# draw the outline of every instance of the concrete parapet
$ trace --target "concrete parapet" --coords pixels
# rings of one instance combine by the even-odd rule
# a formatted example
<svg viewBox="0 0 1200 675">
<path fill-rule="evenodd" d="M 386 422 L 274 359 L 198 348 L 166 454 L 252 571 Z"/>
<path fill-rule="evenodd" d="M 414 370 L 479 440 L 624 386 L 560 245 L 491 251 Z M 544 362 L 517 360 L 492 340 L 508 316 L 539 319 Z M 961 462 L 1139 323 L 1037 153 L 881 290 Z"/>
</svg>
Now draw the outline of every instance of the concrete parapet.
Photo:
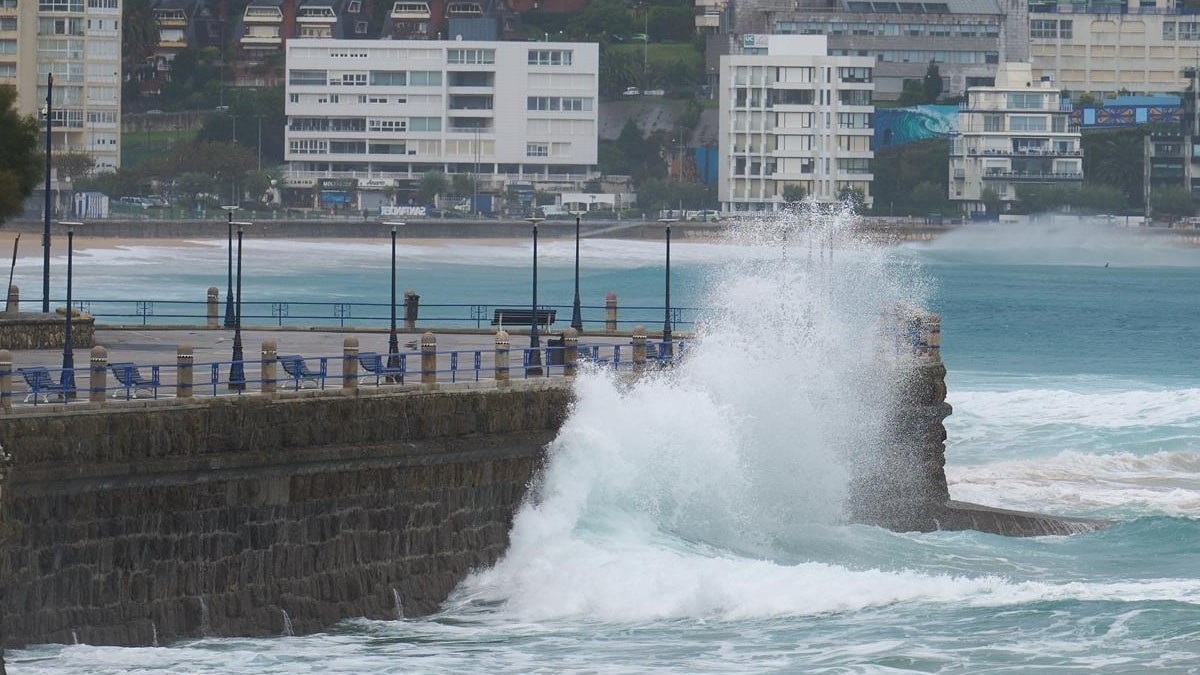
<svg viewBox="0 0 1200 675">
<path fill-rule="evenodd" d="M 220 327 L 220 314 L 219 289 L 215 287 L 208 287 L 206 295 L 206 309 L 207 327 L 210 329 L 215 329 Z"/>
<path fill-rule="evenodd" d="M 633 371 L 635 375 L 640 375 L 645 371 L 647 358 L 647 332 L 645 326 L 638 324 L 633 330 L 631 339 Z"/>
<path fill-rule="evenodd" d="M 344 338 L 343 349 L 343 361 L 342 365 L 343 381 L 343 388 L 350 389 L 356 389 L 358 386 L 358 369 L 359 343 L 358 338 L 352 336 Z"/>
<path fill-rule="evenodd" d="M 176 379 L 176 396 L 181 399 L 190 399 L 194 393 L 194 350 L 191 344 L 184 343 L 177 346 L 176 363 L 177 368 Z"/>
<path fill-rule="evenodd" d="M 421 379 L 423 385 L 430 386 L 434 386 L 437 382 L 437 343 L 436 336 L 431 332 L 427 332 L 422 335 L 420 343 L 421 353 Z"/>
<path fill-rule="evenodd" d="M 276 340 L 265 340 L 262 342 L 261 355 L 261 389 L 264 394 L 272 394 L 277 391 L 278 377 L 278 352 Z"/>
<path fill-rule="evenodd" d="M 499 330 L 495 335 L 494 370 L 495 379 L 499 385 L 505 385 L 509 383 L 510 379 L 510 367 L 509 362 L 510 358 L 511 342 L 509 333 L 503 330 Z"/>
</svg>

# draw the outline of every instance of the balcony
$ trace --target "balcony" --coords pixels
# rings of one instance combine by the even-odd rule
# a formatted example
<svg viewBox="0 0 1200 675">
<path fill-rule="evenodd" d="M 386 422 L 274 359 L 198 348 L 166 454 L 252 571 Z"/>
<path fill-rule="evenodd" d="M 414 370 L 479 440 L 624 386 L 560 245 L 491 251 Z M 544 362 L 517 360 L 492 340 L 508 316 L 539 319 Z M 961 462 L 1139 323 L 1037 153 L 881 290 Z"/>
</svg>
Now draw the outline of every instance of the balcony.
<svg viewBox="0 0 1200 675">
<path fill-rule="evenodd" d="M 296 19 L 297 23 L 304 24 L 318 23 L 319 24 L 335 24 L 337 21 L 337 17 L 331 6 L 309 5 L 299 8 Z"/>
<path fill-rule="evenodd" d="M 446 13 L 448 18 L 477 18 L 483 16 L 483 9 L 482 5 L 476 2 L 450 2 L 447 7 Z"/>
<path fill-rule="evenodd" d="M 389 16 L 395 21 L 426 21 L 432 18 L 431 10 L 428 3 L 424 2 L 395 2 Z"/>
<path fill-rule="evenodd" d="M 720 28 L 721 13 L 713 11 L 706 11 L 695 15 L 695 26 L 698 28 Z"/>
<path fill-rule="evenodd" d="M 988 169 L 983 176 L 984 180 L 1009 180 L 1038 182 L 1049 181 L 1082 181 L 1084 177 L 1083 172 L 1030 172 L 999 169 Z"/>
<path fill-rule="evenodd" d="M 160 29 L 169 28 L 185 28 L 188 24 L 188 18 L 185 12 L 179 9 L 160 9 L 154 11 L 154 17 Z"/>
<path fill-rule="evenodd" d="M 245 23 L 269 24 L 276 23 L 282 23 L 283 18 L 280 8 L 267 6 L 252 6 L 247 6 L 242 17 Z"/>
</svg>

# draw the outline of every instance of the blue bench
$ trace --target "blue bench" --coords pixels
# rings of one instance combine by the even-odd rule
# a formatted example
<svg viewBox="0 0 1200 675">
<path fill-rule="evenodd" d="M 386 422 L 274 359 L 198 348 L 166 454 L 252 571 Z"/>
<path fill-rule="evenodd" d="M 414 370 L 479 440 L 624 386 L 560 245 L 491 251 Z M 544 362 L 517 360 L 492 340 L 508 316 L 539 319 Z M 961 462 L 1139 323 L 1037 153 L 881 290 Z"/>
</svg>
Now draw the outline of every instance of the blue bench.
<svg viewBox="0 0 1200 675">
<path fill-rule="evenodd" d="M 304 388 L 305 382 L 311 382 L 314 387 L 321 388 L 321 380 L 322 374 L 309 369 L 304 358 L 298 355 L 278 356 L 278 361 L 282 366 L 286 373 L 293 382 L 295 389 Z"/>
<path fill-rule="evenodd" d="M 151 378 L 147 379 L 141 373 L 137 365 L 131 362 L 109 363 L 111 370 L 123 389 L 127 400 L 136 399 L 138 391 L 143 391 L 157 399 L 157 389 L 160 384 L 157 369 L 153 369 Z M 116 397 L 120 395 L 120 391 L 115 391 L 112 396 Z"/>
<path fill-rule="evenodd" d="M 55 381 L 48 368 L 40 366 L 33 366 L 24 368 L 18 368 L 17 372 L 21 374 L 30 390 L 24 400 L 27 404 L 31 399 L 36 403 L 39 398 L 44 402 L 48 402 L 49 396 L 53 395 L 60 399 L 64 399 L 65 391 L 60 382 Z"/>
<path fill-rule="evenodd" d="M 404 383 L 404 379 L 406 360 L 404 354 L 398 354 L 399 366 L 395 368 L 390 368 L 386 365 L 390 355 L 369 352 L 365 352 L 358 355 L 359 363 L 365 375 L 374 375 L 377 385 L 382 379 L 388 382 Z"/>
</svg>

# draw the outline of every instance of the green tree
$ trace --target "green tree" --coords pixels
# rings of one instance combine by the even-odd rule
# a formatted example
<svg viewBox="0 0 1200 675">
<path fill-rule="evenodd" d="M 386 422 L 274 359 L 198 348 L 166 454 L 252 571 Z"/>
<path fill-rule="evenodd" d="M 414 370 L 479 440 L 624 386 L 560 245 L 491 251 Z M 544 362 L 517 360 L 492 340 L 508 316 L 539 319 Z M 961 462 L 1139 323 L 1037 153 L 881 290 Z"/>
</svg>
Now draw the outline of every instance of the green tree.
<svg viewBox="0 0 1200 675">
<path fill-rule="evenodd" d="M 15 109 L 16 91 L 14 87 L 3 84 L 0 88 L 0 223 L 23 212 L 25 200 L 40 181 L 39 169 L 43 161 L 37 151 L 39 136 L 39 125 L 33 117 L 19 115 Z"/>
<path fill-rule="evenodd" d="M 597 0 L 587 5 L 579 14 L 569 20 L 566 25 L 566 32 L 573 39 L 586 39 L 601 40 L 613 35 L 629 35 L 633 24 L 631 16 L 623 3 L 616 0 Z"/>
<path fill-rule="evenodd" d="M 941 95 L 943 90 L 943 81 L 938 67 L 935 62 L 931 61 L 928 67 L 922 83 L 923 97 L 922 103 L 929 104 L 935 103 Z"/>
<path fill-rule="evenodd" d="M 433 204 L 440 195 L 445 194 L 449 186 L 449 182 L 445 174 L 437 171 L 431 171 L 423 174 L 418 184 L 418 194 L 426 204 Z"/>
<path fill-rule="evenodd" d="M 1084 174 L 1091 180 L 1110 186 L 1123 194 L 1125 203 L 1134 208 L 1144 206 L 1143 183 L 1144 152 L 1143 147 L 1146 128 L 1139 127 L 1132 129 L 1118 129 L 1083 133 L 1081 141 Z"/>
<path fill-rule="evenodd" d="M 918 213 L 946 212 L 950 210 L 946 190 L 943 185 L 930 181 L 922 181 L 913 187 L 908 204 Z"/>
<path fill-rule="evenodd" d="M 786 184 L 782 192 L 782 196 L 785 201 L 792 203 L 803 201 L 807 195 L 806 191 L 798 185 L 794 184 Z"/>
<path fill-rule="evenodd" d="M 90 174 L 95 166 L 95 159 L 88 153 L 72 151 L 53 155 L 53 164 L 59 172 L 69 178 L 74 182 Z"/>
<path fill-rule="evenodd" d="M 991 217 L 996 217 L 1004 211 L 1004 203 L 998 192 L 993 187 L 985 187 L 981 193 L 981 201 L 984 203 L 987 215 Z"/>
<path fill-rule="evenodd" d="M 159 42 L 159 28 L 152 9 L 150 0 L 125 0 L 122 4 L 122 64 L 124 73 L 133 73 L 145 66 L 148 58 L 152 56 Z"/>
<path fill-rule="evenodd" d="M 924 86 L 922 80 L 910 79 L 905 79 L 903 82 L 902 91 L 898 99 L 898 103 L 901 107 L 918 105 L 924 102 L 925 94 Z"/>
<path fill-rule="evenodd" d="M 1196 211 L 1195 199 L 1190 191 L 1186 188 L 1178 186 L 1167 186 L 1154 189 L 1150 196 L 1151 213 L 1156 218 L 1169 220 L 1194 216 Z"/>
</svg>

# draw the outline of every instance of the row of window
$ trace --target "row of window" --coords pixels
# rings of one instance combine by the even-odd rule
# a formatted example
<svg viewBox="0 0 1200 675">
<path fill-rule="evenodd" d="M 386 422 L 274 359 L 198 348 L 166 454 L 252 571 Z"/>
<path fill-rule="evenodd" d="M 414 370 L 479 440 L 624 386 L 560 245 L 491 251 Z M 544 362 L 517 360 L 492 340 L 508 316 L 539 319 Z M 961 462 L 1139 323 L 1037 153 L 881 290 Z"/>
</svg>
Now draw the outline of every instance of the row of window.
<svg viewBox="0 0 1200 675">
<path fill-rule="evenodd" d="M 437 141 L 417 141 L 412 143 L 396 142 L 371 142 L 350 140 L 302 139 L 289 140 L 289 153 L 300 155 L 348 154 L 434 155 L 438 153 Z M 571 157 L 572 144 L 568 142 L 538 142 L 526 143 L 525 156 L 534 158 L 551 157 Z M 453 147 L 447 146 L 448 154 L 457 155 L 470 155 L 475 149 L 473 145 L 452 141 Z M 488 148 L 479 148 L 486 154 L 494 154 L 494 145 L 489 144 Z"/>
<path fill-rule="evenodd" d="M 324 70 L 312 70 L 297 69 L 289 71 L 288 80 L 290 85 L 299 86 L 367 86 L 442 86 L 442 71 L 403 71 L 373 70 L 365 72 L 348 72 L 331 74 Z"/>
<path fill-rule="evenodd" d="M 593 110 L 593 102 L 591 98 L 581 97 L 567 97 L 529 96 L 527 100 L 527 110 L 534 111 L 569 111 L 584 112 Z"/>
<path fill-rule="evenodd" d="M 837 36 L 918 37 L 978 38 L 999 38 L 1000 26 L 997 22 L 968 22 L 951 24 L 935 23 L 895 23 L 882 19 L 875 22 L 849 22 L 833 20 L 821 21 L 776 21 L 776 32 L 782 34 L 822 35 Z"/>
<path fill-rule="evenodd" d="M 1163 40 L 1200 41 L 1200 22 L 1194 21 L 1182 21 L 1178 22 L 1170 21 L 1163 21 Z"/>
<path fill-rule="evenodd" d="M 1030 38 L 1058 39 L 1071 39 L 1073 36 L 1073 20 L 1046 20 L 1036 19 L 1030 21 Z"/>
<path fill-rule="evenodd" d="M 874 57 L 878 62 L 899 63 L 927 63 L 984 64 L 999 64 L 999 52 L 983 51 L 918 50 L 862 50 L 830 49 L 830 56 L 867 56 Z"/>
</svg>

